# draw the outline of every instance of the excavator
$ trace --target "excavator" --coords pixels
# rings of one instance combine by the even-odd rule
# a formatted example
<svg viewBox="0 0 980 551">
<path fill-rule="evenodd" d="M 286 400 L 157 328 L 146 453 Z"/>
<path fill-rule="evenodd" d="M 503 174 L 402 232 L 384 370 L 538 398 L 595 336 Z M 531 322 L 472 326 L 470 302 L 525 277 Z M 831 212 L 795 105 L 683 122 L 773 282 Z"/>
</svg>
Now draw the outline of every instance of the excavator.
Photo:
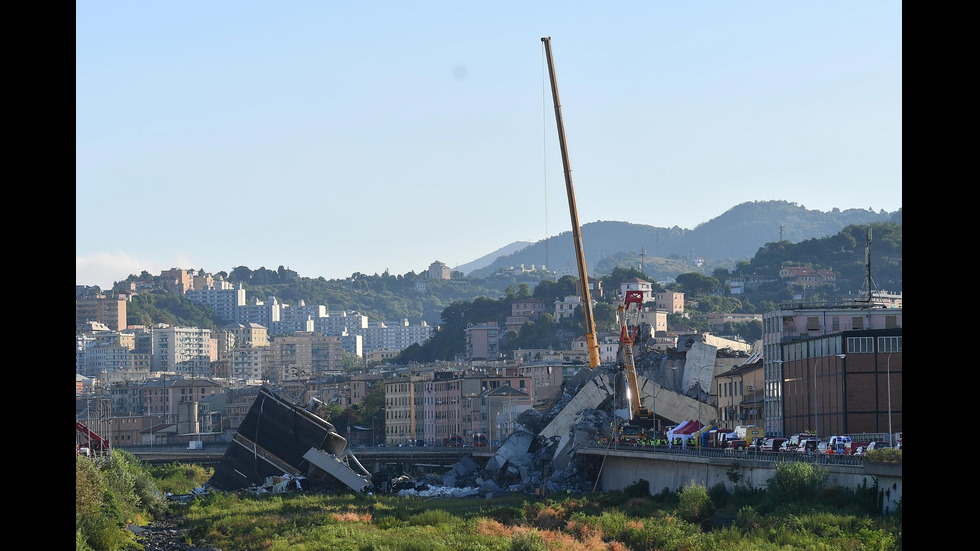
<svg viewBox="0 0 980 551">
<path fill-rule="evenodd" d="M 622 388 L 622 392 L 617 392 L 617 397 L 625 398 L 625 416 L 629 418 L 627 423 L 616 423 L 616 437 L 633 442 L 639 442 L 647 439 L 647 433 L 654 427 L 654 416 L 641 403 L 632 349 L 636 336 L 636 321 L 643 302 L 642 291 L 627 291 L 622 304 L 618 307 L 621 329 L 621 339 L 619 357 L 620 371 L 617 375 L 617 389 Z M 578 269 L 580 292 L 585 320 L 586 336 L 590 369 L 595 369 L 600 365 L 598 341 L 589 288 L 586 264 L 574 192 L 553 58 L 550 37 L 542 37 L 548 67 L 560 147 Z M 633 320 L 633 324 L 629 325 L 629 320 Z"/>
</svg>

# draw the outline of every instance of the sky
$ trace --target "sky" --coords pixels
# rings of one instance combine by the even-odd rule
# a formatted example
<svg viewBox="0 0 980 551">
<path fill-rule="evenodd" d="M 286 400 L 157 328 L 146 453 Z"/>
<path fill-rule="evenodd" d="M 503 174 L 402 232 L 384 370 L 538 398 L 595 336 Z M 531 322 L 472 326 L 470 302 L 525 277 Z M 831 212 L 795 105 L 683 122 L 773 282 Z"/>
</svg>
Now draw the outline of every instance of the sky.
<svg viewBox="0 0 980 551">
<path fill-rule="evenodd" d="M 438 2 L 224 1 L 126 2 L 76 1 L 76 284 L 109 287 L 130 275 L 179 268 L 229 272 L 236 267 L 295 270 L 302 277 L 342 279 L 353 275 L 422 273 L 436 260 L 455 268 L 517 241 L 535 242 L 572 229 L 543 37 L 550 38 L 579 224 L 605 220 L 691 229 L 746 201 L 785 200 L 818 211 L 855 208 L 892 212 L 902 207 L 902 2 L 890 0 L 638 2 Z"/>
</svg>

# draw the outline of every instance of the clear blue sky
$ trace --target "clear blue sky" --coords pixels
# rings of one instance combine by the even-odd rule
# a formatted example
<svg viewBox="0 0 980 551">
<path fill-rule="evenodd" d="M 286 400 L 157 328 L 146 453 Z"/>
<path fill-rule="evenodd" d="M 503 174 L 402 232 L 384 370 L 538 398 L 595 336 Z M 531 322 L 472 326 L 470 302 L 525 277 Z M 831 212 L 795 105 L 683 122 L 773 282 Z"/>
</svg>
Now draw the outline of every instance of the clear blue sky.
<svg viewBox="0 0 980 551">
<path fill-rule="evenodd" d="M 822 211 L 853 208 L 894 211 L 902 206 L 902 3 L 897 1 L 507 2 L 262 2 L 217 0 L 206 2 L 76 2 L 76 284 L 108 286 L 130 274 L 179 267 L 210 271 L 285 266 L 306 277 L 345 278 L 356 272 L 368 274 L 420 272 L 436 259 L 452 266 L 467 263 L 515 241 L 537 241 L 571 229 L 552 101 L 541 38 L 550 35 L 580 222 L 618 220 L 661 227 L 693 228 L 746 201 L 779 199 Z"/>
</svg>

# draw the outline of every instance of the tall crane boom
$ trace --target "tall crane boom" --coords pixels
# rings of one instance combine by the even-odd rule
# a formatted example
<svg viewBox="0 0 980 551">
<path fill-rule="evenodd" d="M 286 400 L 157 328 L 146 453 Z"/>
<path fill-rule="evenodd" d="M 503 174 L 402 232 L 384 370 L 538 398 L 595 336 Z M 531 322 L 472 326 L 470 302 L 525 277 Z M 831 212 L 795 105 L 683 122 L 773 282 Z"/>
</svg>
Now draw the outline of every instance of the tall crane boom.
<svg viewBox="0 0 980 551">
<path fill-rule="evenodd" d="M 542 37 L 541 40 L 544 44 L 548 66 L 563 167 L 576 255 L 579 278 L 580 294 L 582 298 L 586 332 L 586 337 L 590 368 L 595 369 L 599 364 L 599 349 L 589 289 L 587 271 L 578 216 L 576 206 L 570 166 L 569 162 L 554 65 L 551 50 L 551 37 Z"/>
</svg>

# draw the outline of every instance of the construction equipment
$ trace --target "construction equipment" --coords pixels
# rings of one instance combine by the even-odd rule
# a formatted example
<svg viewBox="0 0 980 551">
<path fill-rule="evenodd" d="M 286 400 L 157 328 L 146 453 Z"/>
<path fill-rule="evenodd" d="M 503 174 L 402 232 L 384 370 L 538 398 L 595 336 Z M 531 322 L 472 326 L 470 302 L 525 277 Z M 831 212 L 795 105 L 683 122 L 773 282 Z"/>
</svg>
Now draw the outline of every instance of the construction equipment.
<svg viewBox="0 0 980 551">
<path fill-rule="evenodd" d="M 616 425 L 616 435 L 622 441 L 631 442 L 635 440 L 644 441 L 655 428 L 654 415 L 641 402 L 638 381 L 633 352 L 633 344 L 637 341 L 639 315 L 642 309 L 643 299 L 643 291 L 628 290 L 617 309 L 621 328 L 620 341 L 620 348 L 617 360 L 619 370 L 616 383 L 617 399 L 623 407 L 621 414 L 628 422 Z"/>
<path fill-rule="evenodd" d="M 83 440 L 82 445 L 77 446 L 77 451 L 83 449 L 90 450 L 90 453 L 103 454 L 110 452 L 110 446 L 109 441 L 104 438 L 88 427 L 80 421 L 76 420 L 76 431 L 82 435 Z"/>
<path fill-rule="evenodd" d="M 575 201 L 571 173 L 566 144 L 564 127 L 562 119 L 560 102 L 551 50 L 550 37 L 542 37 L 541 40 L 544 44 L 548 67 L 561 152 L 575 248 L 579 279 L 580 293 L 585 320 L 586 337 L 590 369 L 595 369 L 600 364 L 598 342 L 590 295 L 588 278 L 582 241 L 581 233 Z"/>
</svg>

